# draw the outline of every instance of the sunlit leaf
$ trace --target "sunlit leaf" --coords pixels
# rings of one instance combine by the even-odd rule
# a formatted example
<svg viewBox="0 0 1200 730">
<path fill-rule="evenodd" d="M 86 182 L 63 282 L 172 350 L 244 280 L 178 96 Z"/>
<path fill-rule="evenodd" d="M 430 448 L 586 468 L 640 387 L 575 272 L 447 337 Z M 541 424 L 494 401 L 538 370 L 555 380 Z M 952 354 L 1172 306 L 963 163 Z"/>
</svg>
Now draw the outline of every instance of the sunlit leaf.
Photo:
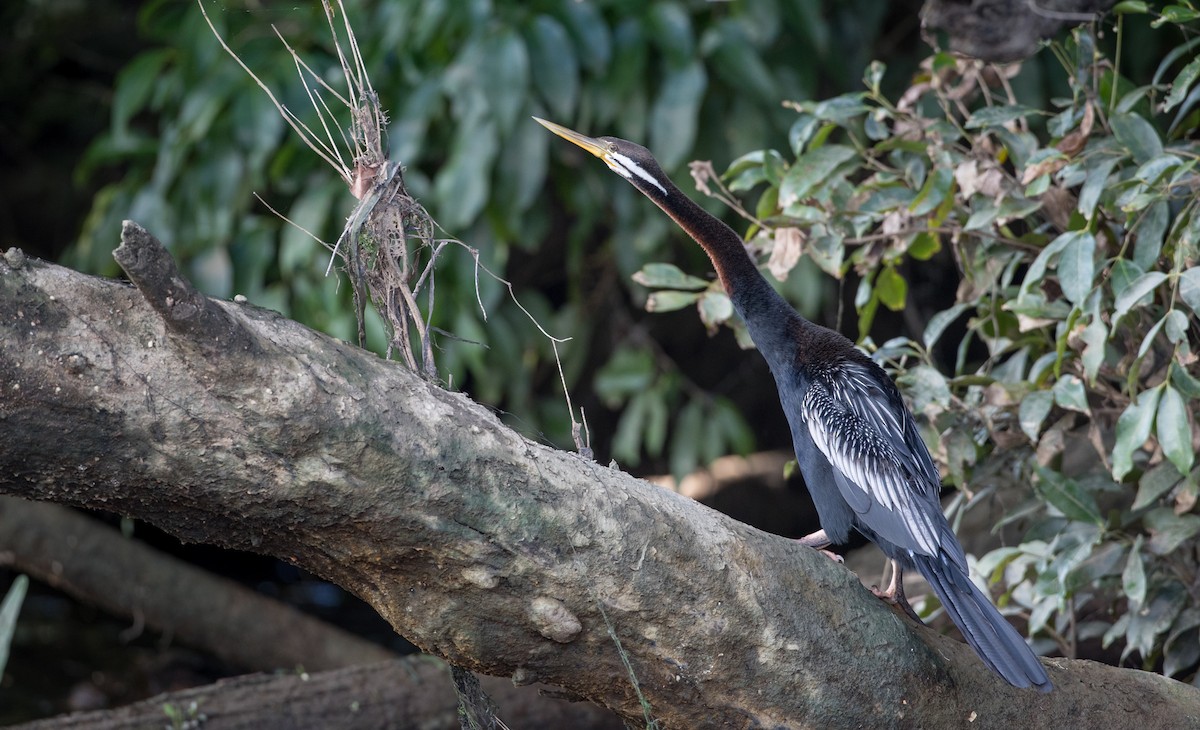
<svg viewBox="0 0 1200 730">
<path fill-rule="evenodd" d="M 892 311 L 900 311 L 906 306 L 908 286 L 906 280 L 893 267 L 889 266 L 881 270 L 875 282 L 875 290 L 881 302 Z"/>
<path fill-rule="evenodd" d="M 1062 251 L 1059 258 L 1057 269 L 1060 285 L 1068 300 L 1076 304 L 1080 303 L 1092 288 L 1095 271 L 1095 253 L 1096 243 L 1094 237 L 1089 233 L 1071 238 Z"/>
<path fill-rule="evenodd" d="M 725 292 L 707 291 L 700 298 L 698 302 L 698 308 L 701 320 L 710 334 L 715 333 L 718 327 L 734 315 L 733 304 Z"/>
<path fill-rule="evenodd" d="M 1065 375 L 1055 383 L 1053 388 L 1054 400 L 1060 407 L 1086 414 L 1090 412 L 1087 400 L 1087 394 L 1082 380 L 1075 375 Z"/>
<path fill-rule="evenodd" d="M 842 165 L 857 157 L 857 151 L 852 147 L 834 144 L 820 147 L 804 153 L 791 167 L 780 185 L 780 205 L 785 207 L 812 194 L 813 190 L 823 182 Z"/>
<path fill-rule="evenodd" d="M 1180 274 L 1178 290 L 1179 297 L 1188 305 L 1196 316 L 1200 316 L 1200 266 L 1186 269 Z"/>
<path fill-rule="evenodd" d="M 1019 422 L 1022 430 L 1035 444 L 1038 440 L 1041 426 L 1052 407 L 1054 402 L 1054 394 L 1049 391 L 1034 391 L 1022 399 L 1019 409 Z"/>
<path fill-rule="evenodd" d="M 674 264 L 666 263 L 648 263 L 631 277 L 634 282 L 650 288 L 698 290 L 708 288 L 709 282 L 701 278 L 686 274 Z"/>
<path fill-rule="evenodd" d="M 965 303 L 960 302 L 945 310 L 934 314 L 927 323 L 922 339 L 926 349 L 932 349 L 948 326 L 958 319 L 971 306 Z"/>
<path fill-rule="evenodd" d="M 650 293 L 645 306 L 646 311 L 660 313 L 678 310 L 691 305 L 699 299 L 700 294 L 695 292 L 668 290 L 663 290 Z"/>
<path fill-rule="evenodd" d="M 1181 473 L 1188 473 L 1191 469 L 1194 459 L 1194 453 L 1192 449 L 1192 435 L 1185 401 L 1182 395 L 1169 385 L 1165 385 L 1158 407 L 1156 423 L 1156 433 L 1163 452 Z"/>
<path fill-rule="evenodd" d="M 1108 332 L 1104 322 L 1100 319 L 1095 319 L 1084 329 L 1080 337 L 1085 346 L 1081 358 L 1086 378 L 1090 384 L 1094 384 L 1099 368 L 1103 364 L 1106 352 Z"/>
<path fill-rule="evenodd" d="M 1180 72 L 1172 82 L 1170 92 L 1163 101 L 1163 111 L 1169 111 L 1182 102 L 1186 97 L 1188 91 L 1200 76 L 1200 57 L 1197 57 L 1187 64 Z"/>
<path fill-rule="evenodd" d="M 1154 271 L 1143 274 L 1133 281 L 1116 295 L 1112 317 L 1112 321 L 1115 326 L 1125 314 L 1167 279 L 1167 275 L 1161 272 Z"/>
<path fill-rule="evenodd" d="M 1118 419 L 1115 444 L 1112 455 L 1112 473 L 1114 478 L 1121 481 L 1133 467 L 1132 458 L 1134 450 L 1142 446 L 1149 437 L 1161 392 L 1161 387 L 1138 393 L 1135 400 L 1127 406 Z"/>
</svg>

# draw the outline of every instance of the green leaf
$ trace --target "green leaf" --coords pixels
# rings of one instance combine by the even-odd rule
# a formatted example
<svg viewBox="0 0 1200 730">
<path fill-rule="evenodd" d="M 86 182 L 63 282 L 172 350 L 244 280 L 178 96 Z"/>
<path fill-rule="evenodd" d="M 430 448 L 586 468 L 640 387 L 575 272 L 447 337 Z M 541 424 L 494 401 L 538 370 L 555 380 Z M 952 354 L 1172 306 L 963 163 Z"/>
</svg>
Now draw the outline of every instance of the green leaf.
<svg viewBox="0 0 1200 730">
<path fill-rule="evenodd" d="M 715 333 L 718 327 L 734 315 L 734 310 L 730 299 L 724 292 L 706 291 L 699 300 L 698 305 L 700 317 L 710 334 Z"/>
<path fill-rule="evenodd" d="M 1159 200 L 1145 208 L 1137 225 L 1133 259 L 1143 270 L 1149 270 L 1156 267 L 1156 263 L 1161 251 L 1170 216 L 1168 202 L 1164 200 Z"/>
<path fill-rule="evenodd" d="M 910 206 L 909 211 L 915 216 L 922 216 L 937 208 L 946 197 L 954 183 L 953 171 L 950 167 L 939 165 L 934 169 L 932 174 L 927 177 L 924 185 Z"/>
<path fill-rule="evenodd" d="M 784 208 L 804 198 L 810 197 L 815 188 L 827 179 L 842 165 L 857 157 L 858 153 L 853 147 L 831 144 L 810 150 L 799 157 L 789 169 L 780 186 L 780 205 Z"/>
<path fill-rule="evenodd" d="M 696 302 L 700 298 L 700 293 L 671 290 L 661 290 L 650 294 L 645 305 L 645 311 L 659 313 L 673 311 L 689 306 Z"/>
<path fill-rule="evenodd" d="M 1092 234 L 1086 233 L 1072 238 L 1064 248 L 1060 256 L 1057 268 L 1061 288 L 1069 301 L 1075 304 L 1082 302 L 1092 288 L 1095 271 L 1095 254 L 1096 242 Z"/>
<path fill-rule="evenodd" d="M 1053 387 L 1054 400 L 1060 407 L 1086 414 L 1090 413 L 1086 392 L 1083 381 L 1075 375 L 1065 375 L 1057 381 Z"/>
<path fill-rule="evenodd" d="M 1156 423 L 1156 431 L 1159 442 L 1166 456 L 1183 475 L 1190 472 L 1194 459 L 1192 448 L 1192 435 L 1184 397 L 1175 389 L 1165 384 L 1158 408 Z"/>
<path fill-rule="evenodd" d="M 650 386 L 656 371 L 652 353 L 646 350 L 623 347 L 618 349 L 606 364 L 597 372 L 593 382 L 593 388 L 608 407 L 617 408 L 623 400 L 633 394 L 646 390 Z"/>
<path fill-rule="evenodd" d="M 1084 348 L 1081 359 L 1088 382 L 1094 384 L 1099 369 L 1105 359 L 1108 334 L 1107 329 L 1103 321 L 1097 318 L 1092 321 L 1084 330 L 1081 335 L 1081 339 L 1084 344 Z"/>
<path fill-rule="evenodd" d="M 480 126 L 464 126 L 459 129 L 448 162 L 440 169 L 434 185 L 435 196 L 438 202 L 437 217 L 442 226 L 452 232 L 464 230 L 483 209 L 490 191 L 490 176 L 488 172 L 499 149 L 499 143 L 495 124 L 485 120 Z"/>
<path fill-rule="evenodd" d="M 643 286 L 651 288 L 697 290 L 709 288 L 709 282 L 703 279 L 685 273 L 675 265 L 668 263 L 648 263 L 631 277 L 633 281 Z"/>
<path fill-rule="evenodd" d="M 1132 457 L 1134 450 L 1141 447 L 1149 437 L 1162 390 L 1161 387 L 1139 393 L 1133 402 L 1129 404 L 1118 419 L 1116 439 L 1112 455 L 1112 473 L 1115 480 L 1120 481 L 1132 470 Z"/>
<path fill-rule="evenodd" d="M 1076 521 L 1094 524 L 1103 527 L 1105 522 L 1092 495 L 1083 489 L 1076 481 L 1050 469 L 1037 465 L 1035 469 L 1040 478 L 1037 487 L 1038 491 L 1049 504 L 1053 506 L 1069 519 Z"/>
<path fill-rule="evenodd" d="M 1200 399 L 1200 380 L 1190 374 L 1185 368 L 1180 366 L 1177 362 L 1172 362 L 1170 369 L 1170 382 L 1177 389 L 1188 399 Z"/>
<path fill-rule="evenodd" d="M 650 37 L 654 39 L 672 65 L 679 66 L 692 61 L 695 54 L 694 47 L 695 43 L 691 21 L 686 9 L 677 2 L 658 2 L 650 5 L 647 15 Z"/>
<path fill-rule="evenodd" d="M 1189 323 L 1187 316 L 1183 311 L 1177 309 L 1173 309 L 1169 311 L 1164 319 L 1165 323 L 1165 331 L 1170 342 L 1177 344 L 1186 340 Z"/>
<path fill-rule="evenodd" d="M 1200 18 L 1200 12 L 1193 7 L 1190 7 L 1190 1 L 1189 6 L 1185 6 L 1177 4 L 1168 5 L 1162 8 L 1160 18 L 1155 20 L 1152 26 L 1156 28 L 1164 22 L 1179 24 L 1187 23 Z"/>
<path fill-rule="evenodd" d="M 881 302 L 892 311 L 900 311 L 904 309 L 906 302 L 908 286 L 906 280 L 892 266 L 888 266 L 879 272 L 875 285 L 875 290 Z"/>
<path fill-rule="evenodd" d="M 622 463 L 634 466 L 640 463 L 642 453 L 641 446 L 645 438 L 645 425 L 649 411 L 649 392 L 644 392 L 634 395 L 622 413 L 613 438 L 612 451 L 614 459 Z"/>
<path fill-rule="evenodd" d="M 1110 125 L 1117 140 L 1131 155 L 1138 164 L 1144 163 L 1163 153 L 1162 142 L 1157 132 L 1151 124 L 1141 116 L 1129 113 L 1121 113 L 1110 116 Z"/>
<path fill-rule="evenodd" d="M 511 28 L 504 28 L 486 39 L 483 45 L 481 62 L 482 88 L 500 132 L 506 136 L 512 128 L 525 102 L 530 76 L 530 60 L 524 40 Z"/>
<path fill-rule="evenodd" d="M 923 342 L 926 349 L 932 349 L 947 327 L 960 317 L 971 305 L 961 302 L 945 310 L 937 313 L 930 317 L 923 334 Z"/>
<path fill-rule="evenodd" d="M 1162 283 L 1168 276 L 1164 273 L 1155 271 L 1142 274 L 1116 295 L 1114 305 L 1113 313 L 1111 318 L 1114 328 L 1121 318 Z"/>
<path fill-rule="evenodd" d="M 1013 121 L 1023 118 L 1031 114 L 1041 114 L 1042 112 L 1032 108 L 1020 105 L 1009 105 L 1003 106 L 987 107 L 974 111 L 965 124 L 965 129 L 978 129 L 1001 126 Z"/>
<path fill-rule="evenodd" d="M 1197 57 L 1187 64 L 1176 77 L 1171 85 L 1171 91 L 1164 100 L 1162 111 L 1169 111 L 1185 99 L 1188 91 L 1200 76 L 1200 57 Z"/>
<path fill-rule="evenodd" d="M 557 20 L 546 15 L 540 15 L 535 18 L 528 31 L 528 38 L 533 82 L 541 98 L 556 119 L 568 119 L 573 118 L 579 92 L 580 76 L 579 65 L 574 46 L 567 32 Z"/>
<path fill-rule="evenodd" d="M 1144 602 L 1146 594 L 1146 577 L 1141 552 L 1143 540 L 1142 535 L 1138 535 L 1127 557 L 1125 568 L 1122 575 L 1122 587 L 1127 598 L 1139 607 Z"/>
<path fill-rule="evenodd" d="M 1123 0 L 1113 7 L 1113 12 L 1117 14 L 1146 14 L 1150 12 L 1148 4 L 1142 0 Z"/>
<path fill-rule="evenodd" d="M 177 49 L 157 49 L 141 53 L 120 71 L 117 77 L 111 104 L 112 134 L 119 139 L 129 133 L 128 126 L 130 119 L 145 107 L 155 83 L 162 79 L 163 69 L 172 58 L 178 54 Z"/>
<path fill-rule="evenodd" d="M 1147 544 L 1147 549 L 1154 554 L 1163 555 L 1171 553 L 1183 543 L 1195 537 L 1200 530 L 1200 516 L 1192 514 L 1176 515 L 1172 509 L 1163 507 L 1151 511 L 1144 516 L 1143 522 L 1152 537 Z"/>
<path fill-rule="evenodd" d="M 707 87 L 707 77 L 703 63 L 698 60 L 667 72 L 651 110 L 649 138 L 658 160 L 665 170 L 673 169 L 682 163 L 694 145 L 698 126 L 700 105 Z"/>
<path fill-rule="evenodd" d="M 922 231 L 915 236 L 907 249 L 907 253 L 913 258 L 919 260 L 928 260 L 942 249 L 940 236 L 934 233 L 927 231 Z"/>
<path fill-rule="evenodd" d="M 0 604 L 0 676 L 3 676 L 9 655 L 12 638 L 14 634 L 21 606 L 27 592 L 28 584 L 28 577 L 24 575 L 18 575 L 13 581 L 3 600 Z"/>
<path fill-rule="evenodd" d="M 1172 489 L 1183 477 L 1170 461 L 1164 461 L 1144 474 L 1139 481 L 1138 490 L 1134 501 L 1130 509 L 1135 512 L 1152 505 L 1163 495 Z"/>
<path fill-rule="evenodd" d="M 1179 277 L 1178 290 L 1179 297 L 1190 307 L 1195 315 L 1200 316 L 1200 267 L 1193 267 L 1182 272 Z"/>
<path fill-rule="evenodd" d="M 1108 187 L 1109 176 L 1119 160 L 1111 156 L 1096 155 L 1088 160 L 1085 167 L 1086 173 L 1085 179 L 1080 191 L 1077 208 L 1078 212 L 1086 219 L 1091 220 L 1101 195 Z"/>
<path fill-rule="evenodd" d="M 764 61 L 762 53 L 747 36 L 743 23 L 731 17 L 718 22 L 717 27 L 708 31 L 708 37 L 718 39 L 717 46 L 710 52 L 711 66 L 732 88 L 765 104 L 776 104 L 779 97 L 777 84 L 770 69 Z"/>
<path fill-rule="evenodd" d="M 946 377 L 935 368 L 925 365 L 920 365 L 909 370 L 897 377 L 896 381 L 906 395 L 911 399 L 913 410 L 918 413 L 922 412 L 930 405 L 936 405 L 942 408 L 949 406 L 951 398 L 951 392 Z"/>
<path fill-rule="evenodd" d="M 587 2 L 570 2 L 560 4 L 567 25 L 583 63 L 592 73 L 601 74 L 606 70 L 612 57 L 612 37 L 607 22 L 597 8 L 595 3 Z"/>
<path fill-rule="evenodd" d="M 1054 402 L 1054 394 L 1050 391 L 1035 391 L 1028 394 L 1021 402 L 1019 409 L 1019 421 L 1021 429 L 1034 443 L 1038 442 L 1041 426 L 1052 407 Z"/>
<path fill-rule="evenodd" d="M 704 425 L 704 413 L 699 401 L 690 401 L 681 411 L 674 425 L 671 437 L 670 456 L 671 473 L 678 479 L 695 470 L 699 464 L 699 457 Z"/>
</svg>

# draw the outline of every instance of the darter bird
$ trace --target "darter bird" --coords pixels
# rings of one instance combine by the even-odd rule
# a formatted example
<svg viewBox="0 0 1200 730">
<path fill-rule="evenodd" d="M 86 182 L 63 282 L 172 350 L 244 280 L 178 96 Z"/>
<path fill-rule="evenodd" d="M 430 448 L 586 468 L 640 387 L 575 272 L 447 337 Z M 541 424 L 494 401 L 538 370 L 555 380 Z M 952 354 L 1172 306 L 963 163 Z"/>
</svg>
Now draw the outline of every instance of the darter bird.
<svg viewBox="0 0 1200 730">
<path fill-rule="evenodd" d="M 734 306 L 775 378 L 782 407 L 789 422 L 798 464 L 819 516 L 822 529 L 800 541 L 817 549 L 845 542 L 852 527 L 878 545 L 894 564 L 891 586 L 877 594 L 903 606 L 915 618 L 902 592 L 902 570 L 915 568 L 929 583 L 949 615 L 984 663 L 1012 686 L 1049 692 L 1052 687 L 1046 672 L 1026 642 L 970 580 L 965 554 L 940 507 L 940 476 L 896 385 L 881 367 L 839 333 L 806 320 L 769 285 L 738 235 L 683 194 L 666 176 L 646 147 L 612 137 L 591 138 L 545 120 L 534 118 L 551 131 L 595 155 L 657 205 L 705 250 Z"/>
</svg>

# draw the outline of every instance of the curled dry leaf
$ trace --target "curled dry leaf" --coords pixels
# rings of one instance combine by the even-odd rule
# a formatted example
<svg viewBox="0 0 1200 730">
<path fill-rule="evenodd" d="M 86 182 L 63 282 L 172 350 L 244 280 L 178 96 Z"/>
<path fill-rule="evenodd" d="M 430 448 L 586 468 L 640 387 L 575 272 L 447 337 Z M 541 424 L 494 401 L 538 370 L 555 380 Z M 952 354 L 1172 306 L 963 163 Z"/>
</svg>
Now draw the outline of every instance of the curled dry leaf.
<svg viewBox="0 0 1200 730">
<path fill-rule="evenodd" d="M 768 268 L 773 277 L 780 281 L 785 281 L 790 271 L 798 262 L 803 251 L 805 235 L 801 229 L 794 227 L 787 227 L 774 230 L 774 243 L 768 263 Z"/>
</svg>

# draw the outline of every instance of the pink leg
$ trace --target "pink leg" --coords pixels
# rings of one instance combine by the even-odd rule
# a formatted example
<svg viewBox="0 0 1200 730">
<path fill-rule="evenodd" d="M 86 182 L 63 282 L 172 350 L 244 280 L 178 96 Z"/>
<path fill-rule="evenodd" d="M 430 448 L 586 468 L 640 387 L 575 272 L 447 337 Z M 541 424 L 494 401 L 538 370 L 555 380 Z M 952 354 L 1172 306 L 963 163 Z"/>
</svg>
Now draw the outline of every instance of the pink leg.
<svg viewBox="0 0 1200 730">
<path fill-rule="evenodd" d="M 872 587 L 872 593 L 882 600 L 899 607 L 909 616 L 919 623 L 924 623 L 911 607 L 904 594 L 903 581 L 903 570 L 901 566 L 896 560 L 891 560 L 892 574 L 887 590 L 881 590 L 876 587 Z"/>
<path fill-rule="evenodd" d="M 838 563 L 844 563 L 843 557 L 826 549 L 832 543 L 826 534 L 824 528 L 796 540 L 796 541 L 803 545 L 817 550 L 831 559 Z"/>
</svg>

